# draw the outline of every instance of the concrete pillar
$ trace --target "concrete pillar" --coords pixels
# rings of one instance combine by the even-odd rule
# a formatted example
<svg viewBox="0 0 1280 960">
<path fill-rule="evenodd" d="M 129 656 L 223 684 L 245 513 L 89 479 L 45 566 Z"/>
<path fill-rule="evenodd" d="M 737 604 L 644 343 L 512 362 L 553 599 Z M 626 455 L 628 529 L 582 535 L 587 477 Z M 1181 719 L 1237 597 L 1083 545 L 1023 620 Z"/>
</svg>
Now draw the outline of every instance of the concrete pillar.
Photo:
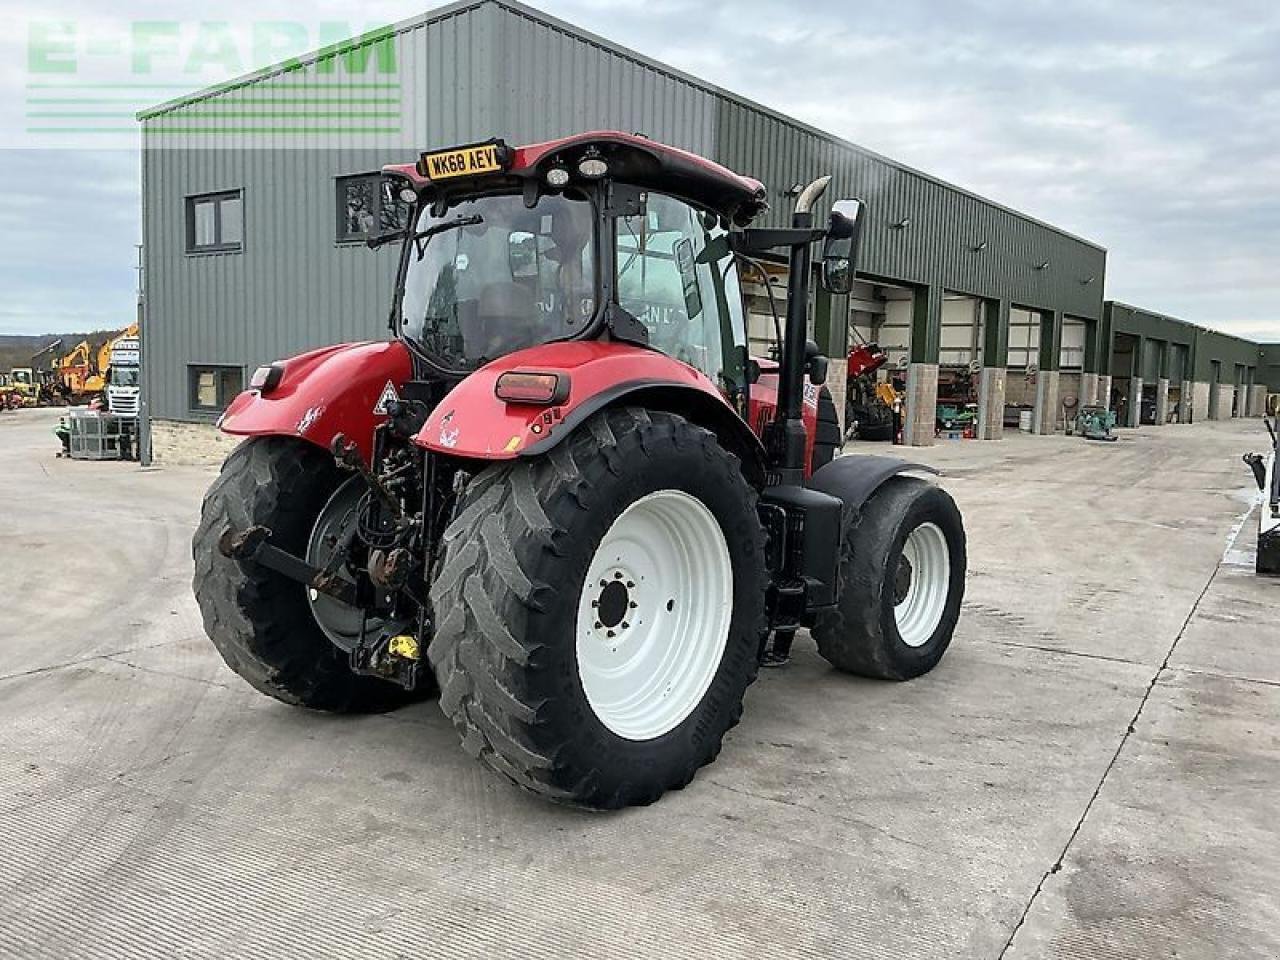
<svg viewBox="0 0 1280 960">
<path fill-rule="evenodd" d="M 937 413 L 938 364 L 910 363 L 907 373 L 903 431 L 903 444 L 914 446 L 928 446 L 934 444 Z"/>
<path fill-rule="evenodd" d="M 1234 386 L 1230 384 L 1219 384 L 1217 388 L 1217 407 L 1211 419 L 1220 420 L 1229 420 L 1232 416 L 1232 406 L 1234 398 Z"/>
<path fill-rule="evenodd" d="M 1262 384 L 1254 384 L 1249 389 L 1248 411 L 1247 415 L 1251 417 L 1259 417 L 1264 416 L 1266 412 L 1265 408 L 1266 404 L 1267 386 Z"/>
<path fill-rule="evenodd" d="M 1040 370 L 1037 376 L 1036 408 L 1033 423 L 1033 432 L 1042 435 L 1051 435 L 1055 433 L 1061 417 L 1061 411 L 1059 405 L 1059 370 Z"/>
<path fill-rule="evenodd" d="M 1190 392 L 1191 399 L 1190 414 L 1190 420 L 1197 423 L 1207 421 L 1210 416 L 1210 394 L 1211 386 L 1208 382 L 1192 381 Z"/>
<path fill-rule="evenodd" d="M 1130 387 L 1128 399 L 1127 421 L 1124 426 L 1135 428 L 1139 427 L 1141 422 L 1141 405 L 1143 381 L 1139 376 L 1133 376 L 1130 380 Z"/>
<path fill-rule="evenodd" d="M 1003 420 L 1006 390 L 1010 304 L 1008 300 L 987 299 L 982 301 L 983 321 L 982 367 L 979 380 L 977 438 L 985 440 L 1002 440 L 1004 425 Z"/>
<path fill-rule="evenodd" d="M 910 355 L 906 385 L 906 401 L 904 407 L 903 442 L 908 445 L 919 446 L 933 445 L 935 437 L 939 351 L 941 337 L 942 287 L 930 285 L 918 287 L 914 289 Z"/>
<path fill-rule="evenodd" d="M 1191 422 L 1193 414 L 1193 402 L 1194 382 L 1190 380 L 1182 380 L 1178 412 L 1178 421 L 1183 424 Z"/>
<path fill-rule="evenodd" d="M 1161 377 L 1157 381 L 1156 386 L 1155 409 L 1155 421 L 1157 426 L 1165 425 L 1168 421 L 1168 409 L 1169 379 Z"/>
<path fill-rule="evenodd" d="M 1098 395 L 1099 375 L 1091 372 L 1083 372 L 1080 379 L 1079 402 L 1079 407 L 1099 404 Z"/>
<path fill-rule="evenodd" d="M 1061 346 L 1063 315 L 1061 311 L 1045 311 L 1040 313 L 1040 340 L 1036 389 L 1036 403 L 1033 419 L 1033 433 L 1052 435 L 1061 416 L 1059 405 L 1059 376 L 1058 369 Z"/>
<path fill-rule="evenodd" d="M 1002 367 L 983 367 L 980 376 L 978 398 L 978 416 L 977 439 L 988 440 L 1002 440 L 1004 424 L 1003 420 L 1005 395 L 1006 369 Z"/>
<path fill-rule="evenodd" d="M 1109 409 L 1111 400 L 1112 376 L 1109 374 L 1098 374 L 1096 395 L 1098 404 Z"/>
</svg>

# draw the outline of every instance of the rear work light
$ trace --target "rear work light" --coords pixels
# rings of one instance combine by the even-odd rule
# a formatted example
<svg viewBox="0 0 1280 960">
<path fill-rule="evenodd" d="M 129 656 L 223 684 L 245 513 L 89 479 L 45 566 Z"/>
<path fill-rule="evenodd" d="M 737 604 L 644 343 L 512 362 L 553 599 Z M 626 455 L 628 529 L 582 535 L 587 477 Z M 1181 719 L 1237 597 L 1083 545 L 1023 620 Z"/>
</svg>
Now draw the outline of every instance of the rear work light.
<svg viewBox="0 0 1280 960">
<path fill-rule="evenodd" d="M 259 392 L 265 394 L 276 388 L 282 380 L 284 370 L 282 366 L 277 363 L 258 367 L 252 376 L 250 382 L 250 388 L 259 390 Z"/>
<path fill-rule="evenodd" d="M 561 404 L 568 398 L 570 385 L 569 377 L 563 374 L 522 371 L 508 371 L 499 376 L 495 385 L 495 394 L 497 398 L 508 403 L 543 405 Z"/>
</svg>

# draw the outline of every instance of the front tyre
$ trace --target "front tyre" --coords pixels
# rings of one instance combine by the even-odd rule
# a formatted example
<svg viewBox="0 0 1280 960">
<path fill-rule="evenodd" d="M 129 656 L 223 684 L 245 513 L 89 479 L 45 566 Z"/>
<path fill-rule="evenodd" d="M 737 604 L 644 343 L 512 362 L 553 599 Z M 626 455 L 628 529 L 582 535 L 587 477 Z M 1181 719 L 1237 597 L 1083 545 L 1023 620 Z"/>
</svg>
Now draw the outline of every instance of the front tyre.
<svg viewBox="0 0 1280 960">
<path fill-rule="evenodd" d="M 821 655 L 839 670 L 878 679 L 908 680 L 928 672 L 939 662 L 950 642 L 960 613 L 967 560 L 965 535 L 959 510 L 947 491 L 917 478 L 896 476 L 879 488 L 859 511 L 845 511 L 841 553 L 839 605 L 819 615 L 811 629 Z"/>
<path fill-rule="evenodd" d="M 755 493 L 744 479 L 737 459 L 720 446 L 712 434 L 673 414 L 622 408 L 599 413 L 545 457 L 490 467 L 473 480 L 445 537 L 443 560 L 430 594 L 441 619 L 428 653 L 441 686 L 441 707 L 460 732 L 466 750 L 522 788 L 555 799 L 603 809 L 650 803 L 668 789 L 684 787 L 718 753 L 724 733 L 739 720 L 745 690 L 755 676 L 764 623 L 765 571 L 761 528 L 755 512 Z"/>
</svg>

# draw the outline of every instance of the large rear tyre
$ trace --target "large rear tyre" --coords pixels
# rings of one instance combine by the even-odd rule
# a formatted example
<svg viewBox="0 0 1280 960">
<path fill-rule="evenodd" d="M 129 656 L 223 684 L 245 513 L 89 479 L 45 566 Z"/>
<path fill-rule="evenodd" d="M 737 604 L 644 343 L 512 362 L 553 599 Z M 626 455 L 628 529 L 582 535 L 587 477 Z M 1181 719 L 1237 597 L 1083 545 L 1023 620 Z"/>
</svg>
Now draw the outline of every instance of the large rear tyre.
<svg viewBox="0 0 1280 960">
<path fill-rule="evenodd" d="M 292 705 L 337 712 L 371 712 L 392 709 L 417 697 L 389 682 L 351 672 L 347 656 L 320 628 L 303 585 L 266 568 L 226 558 L 217 545 L 224 531 L 262 525 L 272 530 L 271 543 L 297 556 L 305 555 L 313 527 L 344 479 L 331 457 L 310 443 L 283 437 L 261 437 L 248 439 L 233 451 L 204 499 L 200 523 L 193 539 L 194 591 L 208 635 L 229 667 L 261 692 Z"/>
<path fill-rule="evenodd" d="M 627 408 L 600 412 L 545 457 L 490 467 L 473 480 L 444 539 L 444 554 L 430 597 L 441 618 L 428 653 L 441 687 L 440 706 L 459 731 L 465 750 L 524 789 L 550 798 L 601 809 L 651 803 L 667 790 L 681 788 L 719 752 L 723 736 L 740 718 L 744 693 L 756 674 L 764 621 L 765 573 L 762 532 L 755 511 L 755 496 L 736 458 L 719 445 L 714 435 L 673 414 Z"/>
<path fill-rule="evenodd" d="M 840 599 L 837 608 L 819 615 L 811 629 L 821 655 L 838 669 L 863 676 L 891 680 L 907 680 L 931 671 L 947 650 L 960 614 L 967 561 L 965 536 L 959 511 L 947 491 L 917 478 L 898 476 L 886 481 L 859 511 L 845 511 L 840 568 Z"/>
</svg>

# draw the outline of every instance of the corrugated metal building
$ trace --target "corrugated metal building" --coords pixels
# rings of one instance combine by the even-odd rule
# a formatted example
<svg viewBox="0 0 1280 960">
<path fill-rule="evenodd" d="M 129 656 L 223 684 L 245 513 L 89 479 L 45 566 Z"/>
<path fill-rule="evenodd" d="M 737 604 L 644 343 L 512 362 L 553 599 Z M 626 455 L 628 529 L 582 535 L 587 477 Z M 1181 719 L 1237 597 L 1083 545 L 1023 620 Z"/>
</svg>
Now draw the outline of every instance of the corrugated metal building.
<svg viewBox="0 0 1280 960">
<path fill-rule="evenodd" d="M 1120 424 L 1131 426 L 1224 419 L 1262 414 L 1265 400 L 1266 378 L 1263 348 L 1252 341 L 1200 327 L 1170 316 L 1115 301 L 1104 303 L 1101 361 L 1104 395 L 1117 410 Z"/>
<path fill-rule="evenodd" d="M 790 212 L 792 188 L 826 172 L 836 175 L 827 199 L 858 195 L 870 204 L 858 285 L 850 303 L 818 303 L 819 339 L 834 359 L 832 385 L 841 394 L 849 324 L 896 342 L 907 372 L 910 440 L 930 442 L 939 363 L 981 368 L 982 437 L 1000 436 L 1008 367 L 1018 367 L 1025 400 L 1039 406 L 1038 428 L 1051 430 L 1058 411 L 1059 367 L 1065 359 L 1090 391 L 1100 371 L 1105 253 L 1102 247 L 853 145 L 510 0 L 465 0 L 358 39 L 143 112 L 143 156 L 146 394 L 158 442 L 182 422 L 209 422 L 254 366 L 314 345 L 384 336 L 394 271 L 393 249 L 373 253 L 357 241 L 355 226 L 385 215 L 365 178 L 385 163 L 411 161 L 421 149 L 499 137 L 522 144 L 598 127 L 635 131 L 698 152 L 767 183 L 776 224 Z M 746 289 L 757 313 L 763 287 Z"/>
<path fill-rule="evenodd" d="M 1262 358 L 1258 381 L 1266 387 L 1269 394 L 1280 394 L 1280 343 L 1269 343 L 1261 346 Z"/>
</svg>

